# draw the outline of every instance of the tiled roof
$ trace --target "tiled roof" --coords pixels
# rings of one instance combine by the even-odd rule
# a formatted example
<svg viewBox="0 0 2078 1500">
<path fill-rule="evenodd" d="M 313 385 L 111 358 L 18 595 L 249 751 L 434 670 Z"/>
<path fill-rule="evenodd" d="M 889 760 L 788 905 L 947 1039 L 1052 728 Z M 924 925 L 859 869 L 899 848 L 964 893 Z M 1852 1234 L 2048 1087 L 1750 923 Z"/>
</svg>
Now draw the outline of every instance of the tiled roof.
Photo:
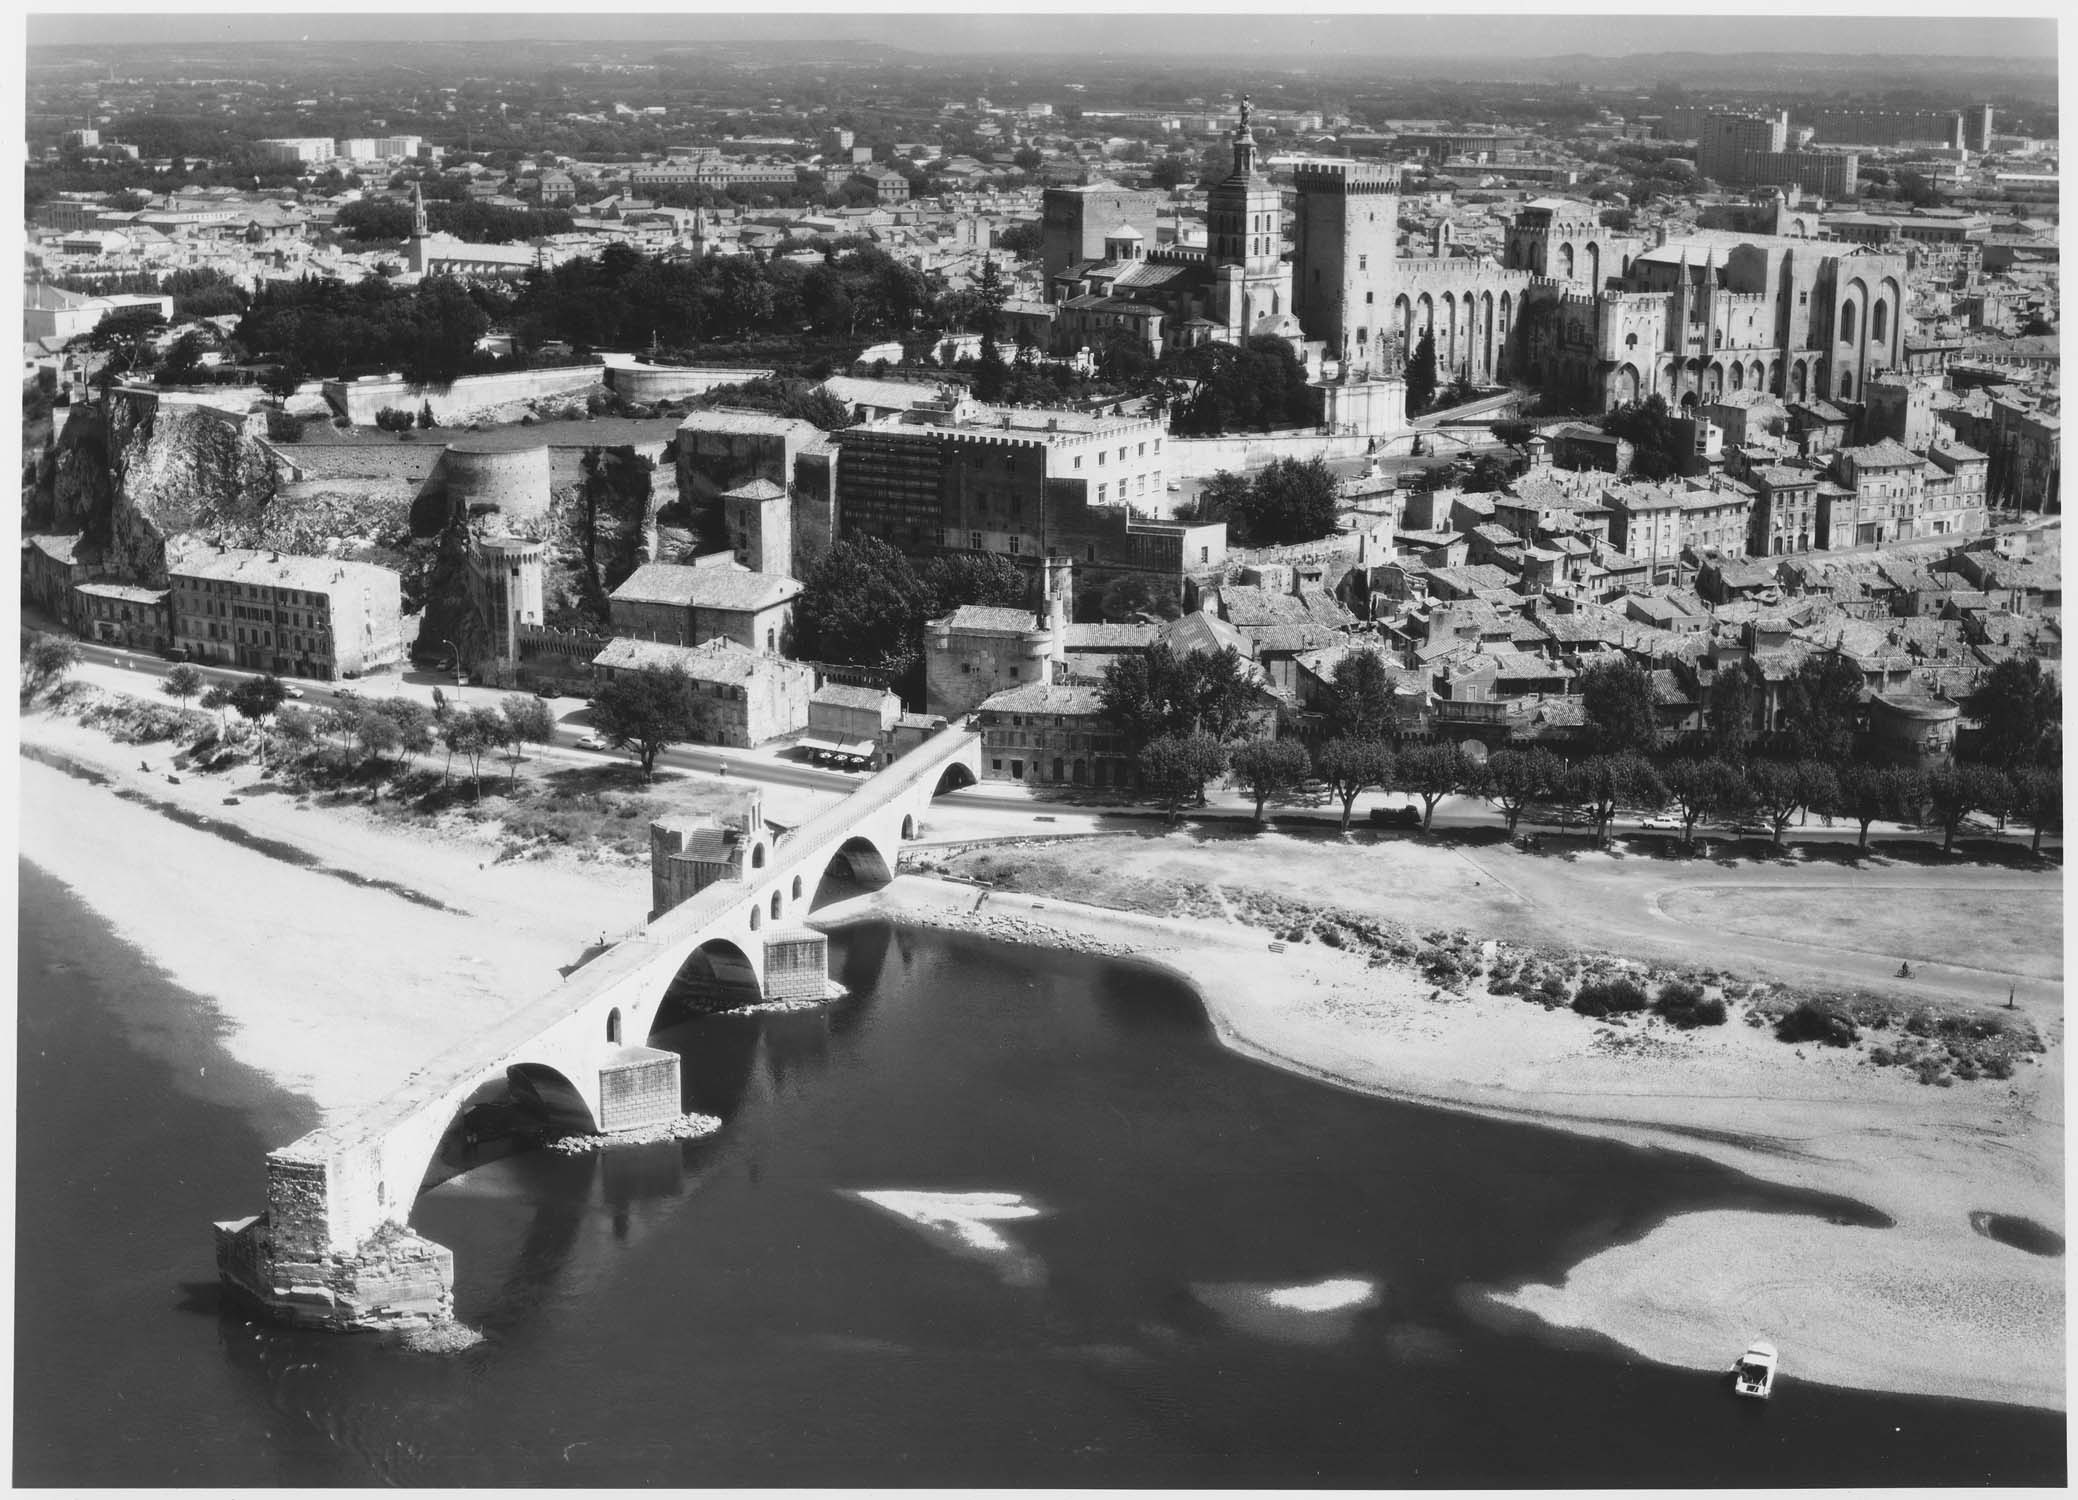
<svg viewBox="0 0 2078 1500">
<path fill-rule="evenodd" d="M 176 584 L 185 579 L 200 579 L 328 593 L 336 587 L 351 587 L 385 583 L 395 588 L 399 576 L 392 570 L 372 564 L 240 549 L 208 550 L 196 548 L 168 561 L 168 573 Z"/>
<path fill-rule="evenodd" d="M 1914 467 L 1921 462 L 1919 457 L 1892 438 L 1886 437 L 1874 444 L 1842 448 L 1841 455 L 1863 468 Z"/>
<path fill-rule="evenodd" d="M 876 689 L 838 683 L 828 683 L 814 691 L 809 700 L 812 706 L 818 704 L 879 712 L 889 694 L 883 689 Z"/>
<path fill-rule="evenodd" d="M 969 604 L 960 606 L 936 623 L 949 626 L 954 633 L 973 634 L 989 633 L 1022 635 L 1038 629 L 1033 611 L 1005 607 Z"/>
<path fill-rule="evenodd" d="M 1102 713 L 1102 689 L 1090 685 L 1035 682 L 1004 690 L 985 699 L 979 706 L 982 711 L 1097 717 Z"/>
<path fill-rule="evenodd" d="M 733 566 L 688 567 L 683 565 L 651 563 L 640 566 L 610 597 L 613 601 L 657 604 L 748 613 L 778 606 L 797 596 L 804 587 L 799 581 L 784 575 L 762 573 Z"/>
<path fill-rule="evenodd" d="M 695 647 L 618 637 L 592 659 L 595 666 L 624 669 L 681 670 L 696 681 L 742 684 L 752 681 L 766 671 L 787 668 L 802 672 L 806 669 L 776 658 L 767 657 L 720 637 Z"/>
<path fill-rule="evenodd" d="M 1129 650 L 1150 648 L 1160 637 L 1162 628 L 1157 624 L 1141 622 L 1126 623 L 1093 622 L 1081 624 L 1071 623 L 1065 627 L 1064 643 L 1067 650 Z"/>
</svg>

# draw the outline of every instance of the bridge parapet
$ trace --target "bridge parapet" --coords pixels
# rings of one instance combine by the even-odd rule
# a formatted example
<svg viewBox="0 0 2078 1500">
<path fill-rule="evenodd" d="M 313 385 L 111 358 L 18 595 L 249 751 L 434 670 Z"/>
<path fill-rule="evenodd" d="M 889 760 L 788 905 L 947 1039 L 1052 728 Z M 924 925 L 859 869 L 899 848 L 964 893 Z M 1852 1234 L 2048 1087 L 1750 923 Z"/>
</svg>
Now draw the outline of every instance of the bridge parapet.
<svg viewBox="0 0 2078 1500">
<path fill-rule="evenodd" d="M 520 1074 L 559 1079 L 602 1133 L 648 1124 L 664 1091 L 655 1062 L 675 1055 L 622 1044 L 645 1036 L 670 985 L 696 951 L 717 944 L 735 950 L 771 998 L 821 997 L 828 983 L 825 939 L 801 925 L 828 864 L 850 845 L 863 844 L 890 870 L 949 766 L 960 764 L 977 780 L 980 735 L 961 724 L 948 727 L 773 844 L 766 864 L 707 885 L 645 923 L 638 934 L 592 959 L 553 987 L 429 1062 L 393 1093 L 352 1118 L 333 1122 L 268 1155 L 268 1210 L 264 1216 L 217 1225 L 221 1276 L 289 1320 L 324 1327 L 373 1327 L 434 1320 L 451 1312 L 452 1263 L 447 1251 L 410 1233 L 405 1225 L 429 1165 L 453 1121 L 484 1086 Z M 678 1109 L 674 1065 L 669 1107 Z"/>
</svg>

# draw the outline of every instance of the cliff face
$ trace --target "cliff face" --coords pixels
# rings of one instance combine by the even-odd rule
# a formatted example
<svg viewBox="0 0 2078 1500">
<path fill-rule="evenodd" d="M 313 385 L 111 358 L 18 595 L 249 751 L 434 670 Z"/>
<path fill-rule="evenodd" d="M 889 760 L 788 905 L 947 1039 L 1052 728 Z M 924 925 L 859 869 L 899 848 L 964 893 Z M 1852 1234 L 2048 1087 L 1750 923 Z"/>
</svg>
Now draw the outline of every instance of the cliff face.
<svg viewBox="0 0 2078 1500">
<path fill-rule="evenodd" d="M 260 439 L 262 419 L 196 402 L 163 399 L 154 393 L 115 391 L 101 408 L 75 417 L 25 480 L 24 518 L 41 530 L 82 531 L 103 547 L 116 573 L 156 587 L 165 583 L 167 542 L 188 532 L 243 532 L 258 528 L 280 485 L 279 465 Z"/>
</svg>

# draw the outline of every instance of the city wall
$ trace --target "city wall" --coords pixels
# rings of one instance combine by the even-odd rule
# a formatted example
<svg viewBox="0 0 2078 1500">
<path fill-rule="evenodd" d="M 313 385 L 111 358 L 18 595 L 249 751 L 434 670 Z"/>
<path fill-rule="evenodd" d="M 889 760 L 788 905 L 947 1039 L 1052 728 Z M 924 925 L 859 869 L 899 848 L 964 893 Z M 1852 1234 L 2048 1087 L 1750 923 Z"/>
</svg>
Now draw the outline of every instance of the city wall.
<svg viewBox="0 0 2078 1500">
<path fill-rule="evenodd" d="M 322 387 L 327 402 L 354 425 L 373 425 L 377 413 L 386 407 L 416 412 L 430 404 L 436 421 L 443 422 L 483 408 L 580 392 L 601 387 L 606 371 L 599 365 L 588 365 L 462 377 L 445 387 L 415 387 L 403 380 L 326 381 Z"/>
</svg>

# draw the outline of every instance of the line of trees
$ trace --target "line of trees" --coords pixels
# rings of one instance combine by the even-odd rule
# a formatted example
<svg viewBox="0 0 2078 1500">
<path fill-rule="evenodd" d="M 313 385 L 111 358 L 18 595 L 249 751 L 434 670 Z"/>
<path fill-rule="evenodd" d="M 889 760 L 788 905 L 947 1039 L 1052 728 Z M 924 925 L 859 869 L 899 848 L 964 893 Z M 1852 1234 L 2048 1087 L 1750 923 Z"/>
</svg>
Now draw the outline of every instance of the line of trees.
<svg viewBox="0 0 2078 1500">
<path fill-rule="evenodd" d="M 2033 658 L 2003 663 L 1986 676 L 1964 706 L 1983 726 L 1977 757 L 1925 770 L 1853 759 L 1860 681 L 1850 665 L 1828 655 L 1809 658 L 1782 689 L 1783 730 L 1763 739 L 1749 729 L 1761 683 L 1750 663 L 1720 673 L 1709 708 L 1711 742 L 1682 753 L 1666 752 L 1649 675 L 1628 660 L 1599 663 L 1582 677 L 1587 753 L 1569 757 L 1542 746 L 1508 747 L 1478 759 L 1453 742 L 1397 742 L 1390 671 L 1379 653 L 1353 650 L 1335 665 L 1326 694 L 1327 737 L 1315 752 L 1267 733 L 1255 688 L 1235 653 L 1176 656 L 1160 649 L 1114 663 L 1103 685 L 1104 714 L 1137 760 L 1146 790 L 1174 818 L 1222 773 L 1251 796 L 1259 823 L 1268 804 L 1320 785 L 1340 804 L 1346 832 L 1356 799 L 1366 791 L 1399 792 L 1420 801 L 1425 831 L 1446 795 L 1482 796 L 1502 814 L 1509 835 L 1539 809 L 1578 809 L 1604 839 L 1614 817 L 1625 809 L 1673 812 L 1688 843 L 1703 821 L 1759 826 L 1779 848 L 1790 825 L 1810 813 L 1857 823 L 1863 850 L 1876 820 L 1923 823 L 1941 830 L 1945 854 L 1968 815 L 1981 812 L 2028 825 L 2038 854 L 2042 833 L 2061 828 L 2060 693 Z"/>
</svg>

